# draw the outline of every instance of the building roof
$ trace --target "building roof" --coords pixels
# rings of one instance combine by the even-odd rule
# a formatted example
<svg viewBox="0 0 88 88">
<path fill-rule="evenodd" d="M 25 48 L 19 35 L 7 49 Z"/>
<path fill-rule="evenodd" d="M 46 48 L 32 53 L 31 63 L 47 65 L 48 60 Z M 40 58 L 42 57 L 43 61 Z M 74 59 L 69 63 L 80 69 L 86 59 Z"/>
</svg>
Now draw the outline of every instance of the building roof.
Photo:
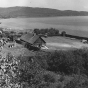
<svg viewBox="0 0 88 88">
<path fill-rule="evenodd" d="M 41 37 L 37 35 L 33 35 L 32 33 L 28 33 L 22 36 L 21 37 L 20 39 L 31 44 L 34 44 L 37 39 L 40 38 L 41 38 L 41 40 L 45 43 L 46 43 Z"/>
</svg>

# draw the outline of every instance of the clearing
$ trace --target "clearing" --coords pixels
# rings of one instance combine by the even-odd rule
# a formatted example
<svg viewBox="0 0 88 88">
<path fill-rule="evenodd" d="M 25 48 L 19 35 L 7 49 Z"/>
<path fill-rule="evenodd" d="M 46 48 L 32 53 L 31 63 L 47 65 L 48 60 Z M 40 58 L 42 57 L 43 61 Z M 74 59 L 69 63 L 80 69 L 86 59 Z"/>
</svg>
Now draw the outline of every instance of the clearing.
<svg viewBox="0 0 88 88">
<path fill-rule="evenodd" d="M 88 44 L 85 44 L 80 41 L 80 40 L 68 38 L 66 37 L 62 37 L 58 36 L 58 38 L 56 35 L 55 37 L 51 37 L 45 38 L 44 39 L 46 42 L 46 46 L 50 49 L 55 49 L 53 50 L 59 49 L 57 50 L 62 49 L 66 49 L 79 48 L 83 48 L 88 47 Z"/>
</svg>

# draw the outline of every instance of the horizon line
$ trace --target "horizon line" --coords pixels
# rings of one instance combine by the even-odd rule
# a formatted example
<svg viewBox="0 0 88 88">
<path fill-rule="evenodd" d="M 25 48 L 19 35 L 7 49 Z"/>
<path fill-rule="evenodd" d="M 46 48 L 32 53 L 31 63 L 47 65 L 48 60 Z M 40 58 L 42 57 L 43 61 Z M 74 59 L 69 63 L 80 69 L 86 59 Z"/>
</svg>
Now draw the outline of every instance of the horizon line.
<svg viewBox="0 0 88 88">
<path fill-rule="evenodd" d="M 38 7 L 26 6 L 10 6 L 6 7 L 0 7 L 1 8 L 5 8 L 18 7 L 24 7 L 37 8 L 41 8 L 41 9 L 43 8 L 56 10 L 60 11 L 58 10 L 63 11 L 73 11 L 84 12 L 88 12 L 88 11 L 86 11 L 80 10 L 82 11 L 76 10 L 70 10 L 72 9 L 65 10 L 64 8 L 64 10 L 52 8 L 44 7 Z"/>
</svg>

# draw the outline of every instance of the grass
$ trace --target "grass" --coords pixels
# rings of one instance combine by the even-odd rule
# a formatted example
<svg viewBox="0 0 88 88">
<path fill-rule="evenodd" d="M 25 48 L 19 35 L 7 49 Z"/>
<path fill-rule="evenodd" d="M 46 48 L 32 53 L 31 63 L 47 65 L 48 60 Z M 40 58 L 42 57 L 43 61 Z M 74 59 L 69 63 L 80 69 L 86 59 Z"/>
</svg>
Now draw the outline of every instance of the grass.
<svg viewBox="0 0 88 88">
<path fill-rule="evenodd" d="M 53 36 L 53 37 L 44 38 L 44 40 L 48 43 L 53 43 L 51 42 L 56 43 L 54 42 L 59 43 L 65 43 L 72 44 L 72 42 L 79 42 L 79 41 L 75 39 L 76 40 L 72 40 L 69 38 L 57 36 Z"/>
<path fill-rule="evenodd" d="M 4 58 L 8 52 L 9 52 L 13 53 L 11 54 L 17 56 L 21 55 L 26 56 L 34 56 L 36 54 L 34 52 L 30 51 L 22 46 L 23 45 L 15 44 L 18 46 L 10 48 L 9 49 L 8 45 L 9 44 L 5 45 L 0 53 L 1 54 L 2 54 Z"/>
<path fill-rule="evenodd" d="M 57 50 L 62 49 L 70 49 L 75 48 L 88 47 L 88 45 L 86 44 L 81 43 L 83 42 L 79 42 L 81 41 L 76 39 L 72 39 L 65 37 L 56 36 L 52 37 L 44 38 L 44 39 L 46 42 L 47 47 L 51 49 L 59 49 Z"/>
</svg>

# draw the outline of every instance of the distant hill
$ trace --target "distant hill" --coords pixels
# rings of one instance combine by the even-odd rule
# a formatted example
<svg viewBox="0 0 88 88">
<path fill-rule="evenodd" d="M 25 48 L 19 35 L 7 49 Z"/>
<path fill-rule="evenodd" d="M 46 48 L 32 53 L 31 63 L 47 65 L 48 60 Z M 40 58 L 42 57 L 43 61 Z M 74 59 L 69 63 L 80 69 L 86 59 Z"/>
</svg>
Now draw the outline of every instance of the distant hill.
<svg viewBox="0 0 88 88">
<path fill-rule="evenodd" d="M 8 8 L 0 8 L 0 18 L 10 18 L 23 17 L 48 17 L 61 16 L 88 16 L 88 12 L 84 11 L 77 11 L 65 10 L 63 11 L 54 9 L 44 8 L 39 8 L 25 7 L 10 7 Z"/>
</svg>

